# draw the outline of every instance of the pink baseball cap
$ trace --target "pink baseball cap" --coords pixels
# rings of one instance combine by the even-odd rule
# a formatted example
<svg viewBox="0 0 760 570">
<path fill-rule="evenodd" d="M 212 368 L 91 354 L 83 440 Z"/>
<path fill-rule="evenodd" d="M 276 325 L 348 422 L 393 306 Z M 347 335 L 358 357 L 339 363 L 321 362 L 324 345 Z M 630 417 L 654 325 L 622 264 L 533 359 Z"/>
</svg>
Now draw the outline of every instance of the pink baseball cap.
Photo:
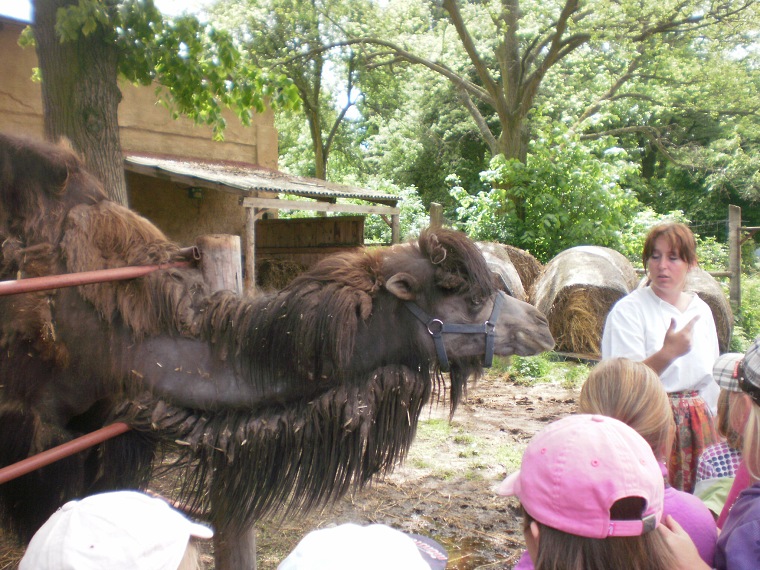
<svg viewBox="0 0 760 570">
<path fill-rule="evenodd" d="M 508 476 L 499 486 L 498 493 L 507 496 L 516 496 L 530 516 L 542 524 L 573 535 L 601 539 L 611 536 L 638 536 L 655 529 L 663 516 L 664 482 L 660 467 L 649 445 L 636 431 L 621 421 L 606 416 L 581 414 L 566 417 L 552 423 L 532 438 L 524 453 L 520 470 Z M 628 497 L 641 497 L 645 503 L 644 511 L 638 520 L 612 520 L 610 511 L 614 503 Z"/>
</svg>

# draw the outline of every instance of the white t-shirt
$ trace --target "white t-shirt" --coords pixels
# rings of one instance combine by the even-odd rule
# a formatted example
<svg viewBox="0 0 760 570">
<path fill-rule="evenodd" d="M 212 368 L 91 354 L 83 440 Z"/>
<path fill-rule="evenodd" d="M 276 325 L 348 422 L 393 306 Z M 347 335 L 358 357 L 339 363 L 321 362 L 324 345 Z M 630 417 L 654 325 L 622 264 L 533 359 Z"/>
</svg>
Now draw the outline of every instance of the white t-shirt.
<svg viewBox="0 0 760 570">
<path fill-rule="evenodd" d="M 712 375 L 713 365 L 720 353 L 716 329 L 712 313 L 708 305 L 695 294 L 684 312 L 659 298 L 648 286 L 632 292 L 618 301 L 607 316 L 602 339 L 602 358 L 623 357 L 638 361 L 644 360 L 662 348 L 672 318 L 676 320 L 676 331 L 680 330 L 696 316 L 701 316 L 694 326 L 691 351 L 671 363 L 659 376 L 668 393 L 692 390 L 698 390 L 714 415 L 717 410 L 717 401 L 720 390 Z"/>
</svg>

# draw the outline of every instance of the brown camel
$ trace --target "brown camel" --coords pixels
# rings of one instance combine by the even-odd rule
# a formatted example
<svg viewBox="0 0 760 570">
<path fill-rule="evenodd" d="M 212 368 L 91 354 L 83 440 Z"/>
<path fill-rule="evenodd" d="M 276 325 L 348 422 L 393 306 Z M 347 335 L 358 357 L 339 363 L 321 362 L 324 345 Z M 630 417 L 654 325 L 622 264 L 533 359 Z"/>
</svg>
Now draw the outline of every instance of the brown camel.
<svg viewBox="0 0 760 570">
<path fill-rule="evenodd" d="M 536 309 L 499 291 L 478 248 L 462 234 L 443 229 L 424 231 L 417 241 L 387 248 L 365 249 L 328 258 L 277 293 L 248 297 L 225 292 L 208 293 L 197 268 L 165 269 L 134 280 L 0 297 L 0 467 L 116 421 L 127 421 L 133 430 L 102 445 L 0 486 L 0 517 L 25 541 L 64 500 L 114 488 L 145 488 L 164 451 L 172 451 L 179 484 L 176 500 L 202 513 L 217 530 L 215 549 L 218 570 L 251 567 L 256 563 L 247 538 L 254 523 L 263 517 L 321 505 L 387 471 L 403 458 L 413 438 L 421 410 L 446 372 L 452 414 L 468 380 L 478 376 L 493 355 L 534 354 L 554 346 L 546 320 Z M 106 199 L 102 188 L 67 147 L 0 135 L 0 280 L 172 261 L 180 250 L 146 219 Z"/>
</svg>

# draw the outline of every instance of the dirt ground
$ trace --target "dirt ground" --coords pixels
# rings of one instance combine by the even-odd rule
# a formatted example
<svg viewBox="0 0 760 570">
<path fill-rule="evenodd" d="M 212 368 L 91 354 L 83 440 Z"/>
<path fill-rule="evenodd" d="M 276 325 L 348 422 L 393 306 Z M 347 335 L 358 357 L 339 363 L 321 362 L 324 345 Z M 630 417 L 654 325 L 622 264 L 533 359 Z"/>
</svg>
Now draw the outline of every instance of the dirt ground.
<svg viewBox="0 0 760 570">
<path fill-rule="evenodd" d="M 317 528 L 348 522 L 363 524 L 383 523 L 405 531 L 431 536 L 449 551 L 449 570 L 506 569 L 513 567 L 523 549 L 523 540 L 515 500 L 496 496 L 494 489 L 504 476 L 518 466 L 522 451 L 533 434 L 549 421 L 576 411 L 578 389 L 564 387 L 558 383 L 544 383 L 528 386 L 516 384 L 503 374 L 490 374 L 469 388 L 468 397 L 449 422 L 448 403 L 431 406 L 423 412 L 418 435 L 405 462 L 383 479 L 320 512 L 279 523 L 265 523 L 257 526 L 257 563 L 260 570 L 273 570 L 306 533 Z M 0 534 L 0 570 L 14 570 L 22 551 Z M 213 559 L 209 548 L 203 556 L 208 568 L 213 568 Z"/>
</svg>

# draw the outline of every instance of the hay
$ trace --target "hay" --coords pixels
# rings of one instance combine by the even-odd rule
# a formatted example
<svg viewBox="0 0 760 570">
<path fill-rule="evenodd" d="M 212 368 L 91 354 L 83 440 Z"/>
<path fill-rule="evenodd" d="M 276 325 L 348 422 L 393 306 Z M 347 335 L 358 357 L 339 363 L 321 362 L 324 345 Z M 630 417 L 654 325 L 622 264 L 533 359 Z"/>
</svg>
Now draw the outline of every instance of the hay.
<svg viewBox="0 0 760 570">
<path fill-rule="evenodd" d="M 600 358 L 601 337 L 606 317 L 613 305 L 636 286 L 637 278 L 634 269 L 625 257 L 611 249 L 597 246 L 579 246 L 561 252 L 546 265 L 536 281 L 530 295 L 532 302 L 547 318 L 556 343 L 555 351 L 586 355 L 595 358 Z"/>
<path fill-rule="evenodd" d="M 293 279 L 305 271 L 306 267 L 298 263 L 285 259 L 280 259 L 272 258 L 263 260 L 256 266 L 256 278 L 257 286 L 265 290 L 280 290 L 290 283 Z"/>
<path fill-rule="evenodd" d="M 717 280 L 707 272 L 699 267 L 689 272 L 685 288 L 688 291 L 694 291 L 706 302 L 712 311 L 718 336 L 720 353 L 729 352 L 733 328 L 734 318 L 729 301 L 723 288 Z"/>
<path fill-rule="evenodd" d="M 527 301 L 527 296 L 524 284 L 519 273 L 515 267 L 509 255 L 501 244 L 489 242 L 476 242 L 492 272 L 496 275 L 499 281 L 499 286 L 505 290 L 508 294 L 522 301 Z"/>
<path fill-rule="evenodd" d="M 547 316 L 552 334 L 557 344 L 555 351 L 593 356 L 597 358 L 601 356 L 601 336 L 607 315 L 612 306 L 624 295 L 615 290 L 597 287 L 572 286 L 563 288 L 558 295 Z"/>
<path fill-rule="evenodd" d="M 542 264 L 529 252 L 507 244 L 501 244 L 501 246 L 507 253 L 520 278 L 526 293 L 531 290 L 537 278 L 540 274 L 543 268 Z"/>
</svg>

